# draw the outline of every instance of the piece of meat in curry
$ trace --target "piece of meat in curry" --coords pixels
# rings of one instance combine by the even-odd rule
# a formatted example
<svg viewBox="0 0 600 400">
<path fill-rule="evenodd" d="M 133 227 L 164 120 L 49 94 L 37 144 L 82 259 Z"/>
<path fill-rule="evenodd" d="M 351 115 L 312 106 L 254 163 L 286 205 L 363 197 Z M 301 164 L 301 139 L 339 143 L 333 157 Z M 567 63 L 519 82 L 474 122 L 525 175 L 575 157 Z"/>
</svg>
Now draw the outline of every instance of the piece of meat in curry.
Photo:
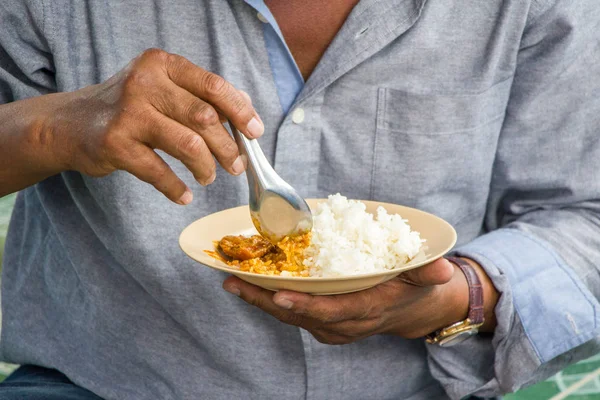
<svg viewBox="0 0 600 400">
<path fill-rule="evenodd" d="M 250 237 L 240 236 L 224 236 L 219 242 L 219 247 L 225 255 L 237 260 L 245 260 L 262 257 L 268 253 L 275 250 L 275 246 L 266 239 L 259 235 L 255 235 Z"/>
</svg>

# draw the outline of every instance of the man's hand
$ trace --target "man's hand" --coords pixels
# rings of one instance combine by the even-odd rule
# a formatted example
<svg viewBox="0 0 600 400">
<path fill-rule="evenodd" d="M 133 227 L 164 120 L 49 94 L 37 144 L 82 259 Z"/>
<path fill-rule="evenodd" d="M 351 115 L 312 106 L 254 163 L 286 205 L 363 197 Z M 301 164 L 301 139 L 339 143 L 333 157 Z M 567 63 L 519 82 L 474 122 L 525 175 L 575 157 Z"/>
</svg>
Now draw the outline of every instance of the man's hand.
<svg viewBox="0 0 600 400">
<path fill-rule="evenodd" d="M 366 290 L 348 294 L 328 296 L 316 296 L 288 291 L 272 292 L 247 283 L 235 277 L 229 277 L 223 284 L 224 289 L 239 296 L 245 301 L 259 308 L 285 323 L 301 327 L 308 331 L 320 342 L 330 344 L 347 344 L 375 334 L 391 334 L 411 339 L 421 337 L 436 330 L 465 319 L 468 312 L 468 285 L 462 271 L 445 259 L 440 259 L 430 264 L 404 273 L 399 277 Z M 495 324 L 493 313 L 498 294 L 487 276 L 479 266 L 468 260 L 475 266 L 484 286 L 486 305 L 486 324 L 482 330 L 493 331 Z"/>
<path fill-rule="evenodd" d="M 125 170 L 151 184 L 174 202 L 187 205 L 192 199 L 191 191 L 153 149 L 160 149 L 179 160 L 192 172 L 196 180 L 203 185 L 211 184 L 215 178 L 216 165 L 213 157 L 230 173 L 236 175 L 243 173 L 244 166 L 239 156 L 236 143 L 223 126 L 225 120 L 231 121 L 238 130 L 250 138 L 260 137 L 264 129 L 261 119 L 253 108 L 248 95 L 236 89 L 221 77 L 199 67 L 182 57 L 159 50 L 153 49 L 144 52 L 121 71 L 104 83 L 88 87 L 75 92 L 54 95 L 54 102 L 58 104 L 38 127 L 40 141 L 53 147 L 54 153 L 62 155 L 63 170 L 74 170 L 97 177 L 106 175 L 118 169 Z"/>
</svg>

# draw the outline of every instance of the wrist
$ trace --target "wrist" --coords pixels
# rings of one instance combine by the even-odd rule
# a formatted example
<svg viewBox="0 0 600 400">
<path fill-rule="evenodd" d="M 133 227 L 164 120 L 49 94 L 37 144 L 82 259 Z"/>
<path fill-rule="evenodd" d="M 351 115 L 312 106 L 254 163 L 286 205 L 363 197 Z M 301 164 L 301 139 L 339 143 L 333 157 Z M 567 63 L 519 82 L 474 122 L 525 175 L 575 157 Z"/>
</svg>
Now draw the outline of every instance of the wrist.
<svg viewBox="0 0 600 400">
<path fill-rule="evenodd" d="M 467 319 L 469 308 L 469 287 L 466 278 L 460 268 L 453 264 L 454 270 L 452 278 L 447 284 L 441 286 L 438 298 L 438 308 L 441 312 L 435 327 L 430 331 L 432 332 L 463 320 Z"/>
<path fill-rule="evenodd" d="M 478 263 L 471 259 L 464 257 L 460 257 L 474 268 L 481 282 L 483 288 L 484 306 L 484 324 L 479 329 L 479 331 L 489 333 L 494 332 L 496 326 L 495 309 L 499 297 L 499 293 L 491 280 L 485 271 Z"/>
<path fill-rule="evenodd" d="M 64 116 L 64 105 L 70 101 L 69 93 L 57 93 L 38 97 L 30 100 L 36 102 L 27 109 L 36 109 L 35 113 L 30 114 L 26 124 L 24 139 L 29 150 L 28 158 L 32 161 L 29 165 L 35 165 L 40 171 L 49 176 L 72 169 L 72 157 L 74 145 L 70 139 L 71 128 L 67 125 L 69 119 Z"/>
<path fill-rule="evenodd" d="M 440 311 L 439 316 L 434 327 L 431 331 L 433 332 L 465 320 L 468 316 L 469 312 L 469 285 L 465 276 L 461 269 L 453 263 L 454 269 L 454 273 L 450 282 L 440 287 L 437 304 Z M 460 257 L 466 262 L 473 267 L 481 283 L 483 291 L 484 319 L 484 323 L 479 329 L 480 332 L 493 332 L 496 325 L 495 315 L 494 311 L 499 295 L 491 280 L 480 265 L 471 259 Z"/>
<path fill-rule="evenodd" d="M 458 266 L 453 263 L 454 269 L 454 274 L 452 280 L 447 284 L 442 286 L 442 290 L 439 298 L 440 310 L 443 310 L 437 327 L 433 331 L 437 330 L 466 319 L 468 315 L 469 307 L 469 286 L 465 276 Z M 492 282 L 483 268 L 475 261 L 464 257 L 460 257 L 473 267 L 478 276 L 483 288 L 484 316 L 484 324 L 479 328 L 479 332 L 493 332 L 496 326 L 496 320 L 494 310 L 498 300 L 499 294 Z"/>
</svg>

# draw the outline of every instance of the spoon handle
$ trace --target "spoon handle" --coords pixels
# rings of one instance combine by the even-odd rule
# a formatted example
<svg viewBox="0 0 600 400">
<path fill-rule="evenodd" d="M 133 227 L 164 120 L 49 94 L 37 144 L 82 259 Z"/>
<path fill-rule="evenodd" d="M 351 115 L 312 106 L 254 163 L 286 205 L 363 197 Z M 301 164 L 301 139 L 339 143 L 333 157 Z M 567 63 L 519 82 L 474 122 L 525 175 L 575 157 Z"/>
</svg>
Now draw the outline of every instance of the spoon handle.
<svg viewBox="0 0 600 400">
<path fill-rule="evenodd" d="M 233 124 L 229 121 L 229 126 L 233 136 L 237 144 L 239 152 L 246 169 L 246 175 L 250 193 L 249 204 L 252 211 L 258 211 L 258 203 L 261 194 L 267 186 L 268 175 L 274 173 L 273 169 L 266 158 L 257 140 L 253 139 L 251 140 L 247 138 L 237 130 Z"/>
</svg>

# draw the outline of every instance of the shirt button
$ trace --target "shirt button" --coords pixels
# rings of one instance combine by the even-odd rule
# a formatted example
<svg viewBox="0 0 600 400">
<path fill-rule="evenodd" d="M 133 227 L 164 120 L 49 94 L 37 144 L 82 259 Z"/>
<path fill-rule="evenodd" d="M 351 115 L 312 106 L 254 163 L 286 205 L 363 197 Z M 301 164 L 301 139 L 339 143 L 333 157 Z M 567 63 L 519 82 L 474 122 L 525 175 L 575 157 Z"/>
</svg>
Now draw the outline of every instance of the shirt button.
<svg viewBox="0 0 600 400">
<path fill-rule="evenodd" d="M 302 124 L 305 118 L 305 112 L 303 108 L 297 108 L 293 111 L 292 116 L 292 121 L 296 124 Z"/>
<path fill-rule="evenodd" d="M 262 13 L 258 12 L 257 14 L 257 18 L 262 22 L 264 23 L 268 23 L 268 21 L 264 15 Z"/>
</svg>

